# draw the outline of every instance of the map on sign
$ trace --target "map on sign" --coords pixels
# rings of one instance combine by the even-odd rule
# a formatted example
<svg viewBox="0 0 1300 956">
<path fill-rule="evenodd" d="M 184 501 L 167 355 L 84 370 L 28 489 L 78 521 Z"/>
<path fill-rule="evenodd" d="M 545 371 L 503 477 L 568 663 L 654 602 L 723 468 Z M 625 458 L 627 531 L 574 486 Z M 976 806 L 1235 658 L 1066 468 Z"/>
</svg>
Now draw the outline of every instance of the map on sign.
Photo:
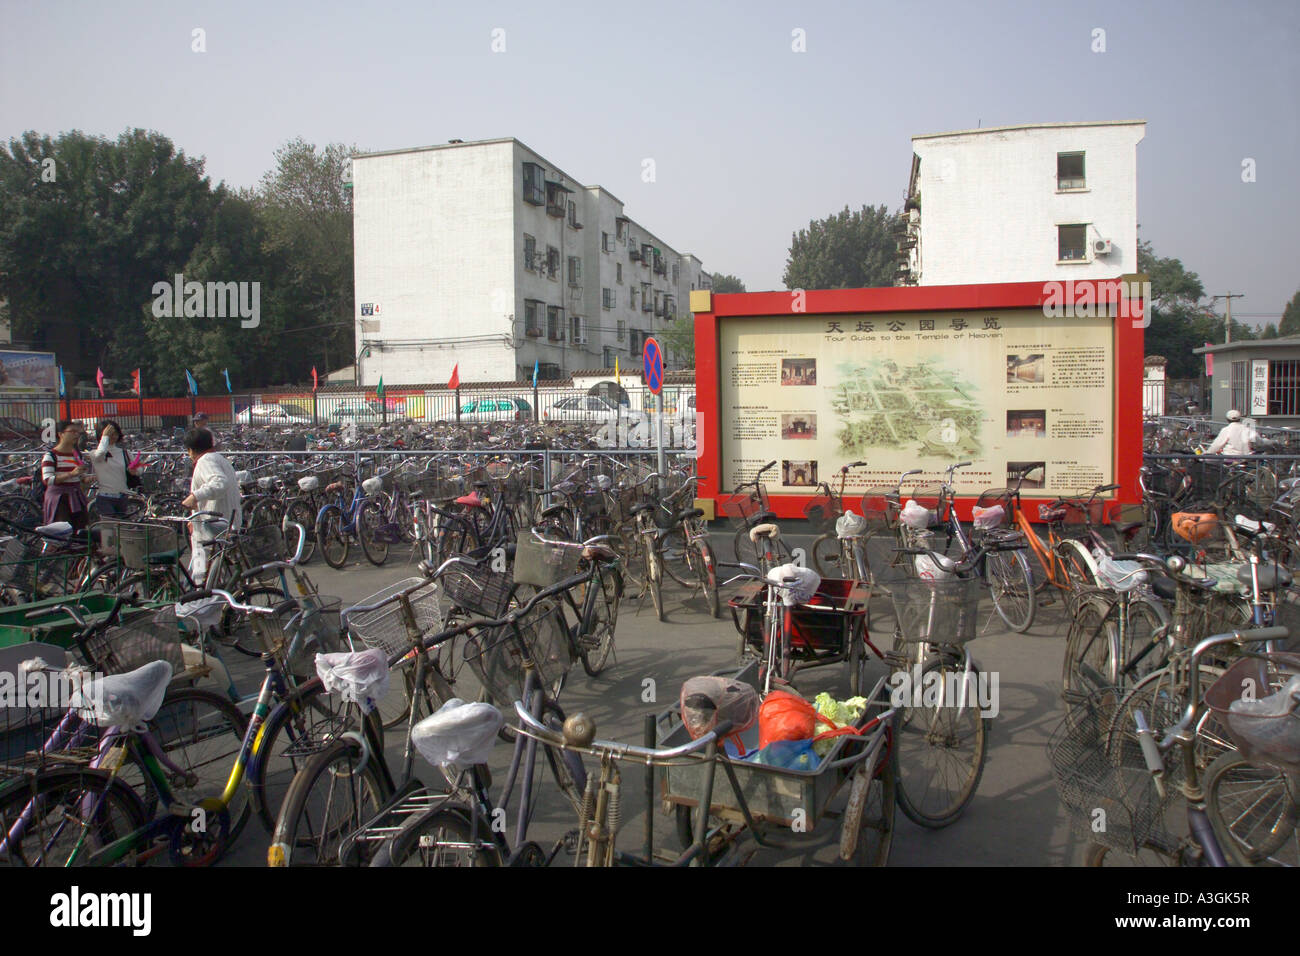
<svg viewBox="0 0 1300 956">
<path fill-rule="evenodd" d="M 643 354 L 643 371 L 646 385 L 653 394 L 659 394 L 663 383 L 663 364 L 662 353 L 658 344 L 654 338 L 648 338 L 645 343 Z"/>
</svg>

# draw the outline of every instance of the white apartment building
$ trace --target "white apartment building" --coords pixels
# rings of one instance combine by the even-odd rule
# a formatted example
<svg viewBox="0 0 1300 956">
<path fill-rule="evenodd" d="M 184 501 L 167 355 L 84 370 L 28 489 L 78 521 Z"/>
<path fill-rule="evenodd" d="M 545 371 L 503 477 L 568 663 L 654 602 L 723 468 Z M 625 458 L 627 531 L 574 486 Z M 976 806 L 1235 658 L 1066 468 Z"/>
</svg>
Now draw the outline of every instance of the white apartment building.
<svg viewBox="0 0 1300 956">
<path fill-rule="evenodd" d="M 1137 145 L 1145 136 L 1145 120 L 1111 122 L 1031 124 L 916 136 L 901 249 L 906 258 L 897 275 L 898 284 L 935 285 L 1110 278 L 1137 271 Z"/>
<path fill-rule="evenodd" d="M 677 321 L 691 321 L 688 292 L 711 284 L 698 258 L 678 251 L 626 215 L 622 202 L 600 186 L 585 186 L 514 138 L 362 154 L 353 158 L 357 378 L 361 385 L 445 382 L 457 363 L 462 382 L 531 380 L 535 361 L 544 380 L 595 367 L 640 369 L 643 340 Z"/>
</svg>

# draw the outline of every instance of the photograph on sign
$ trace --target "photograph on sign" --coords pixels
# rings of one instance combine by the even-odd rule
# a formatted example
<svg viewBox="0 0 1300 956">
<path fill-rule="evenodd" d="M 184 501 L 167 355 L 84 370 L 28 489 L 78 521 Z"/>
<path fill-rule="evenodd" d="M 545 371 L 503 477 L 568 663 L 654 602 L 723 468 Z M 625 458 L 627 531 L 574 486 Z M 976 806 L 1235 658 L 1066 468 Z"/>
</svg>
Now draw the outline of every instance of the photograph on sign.
<svg viewBox="0 0 1300 956">
<path fill-rule="evenodd" d="M 722 319 L 719 324 L 719 372 L 723 486 L 732 487 L 746 481 L 777 452 L 782 462 L 781 487 L 769 488 L 773 494 L 796 494 L 853 460 L 866 460 L 867 466 L 852 470 L 848 489 L 895 483 L 903 472 L 921 467 L 920 481 L 939 478 L 948 464 L 969 459 L 973 465 L 957 473 L 957 493 L 970 496 L 1008 483 L 1008 469 L 1028 461 L 1045 463 L 1023 486 L 1037 495 L 1071 494 L 1113 480 L 1113 338 L 1110 318 L 1044 318 L 1041 312 L 1010 311 L 973 318 L 957 313 L 909 313 L 827 317 Z"/>
</svg>

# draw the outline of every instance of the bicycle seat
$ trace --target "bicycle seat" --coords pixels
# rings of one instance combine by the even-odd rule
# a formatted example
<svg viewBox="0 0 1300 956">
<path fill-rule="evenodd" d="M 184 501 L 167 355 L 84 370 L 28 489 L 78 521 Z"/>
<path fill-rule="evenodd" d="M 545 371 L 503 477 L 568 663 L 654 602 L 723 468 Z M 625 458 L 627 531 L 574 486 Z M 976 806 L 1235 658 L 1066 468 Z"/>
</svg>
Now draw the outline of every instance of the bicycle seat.
<svg viewBox="0 0 1300 956">
<path fill-rule="evenodd" d="M 456 498 L 454 503 L 471 508 L 482 508 L 484 504 L 477 492 L 470 492 L 470 493 Z"/>
<path fill-rule="evenodd" d="M 300 490 L 304 492 L 310 492 L 320 488 L 320 480 L 318 476 L 313 475 L 300 478 L 297 483 Z"/>
<path fill-rule="evenodd" d="M 378 476 L 373 476 L 364 480 L 361 487 L 364 494 L 368 496 L 377 494 L 383 490 L 383 479 Z"/>
<path fill-rule="evenodd" d="M 1165 575 L 1159 574 L 1151 575 L 1149 582 L 1152 590 L 1156 596 L 1165 601 L 1171 601 L 1175 599 L 1177 594 L 1177 586 L 1174 580 Z"/>
<path fill-rule="evenodd" d="M 130 728 L 151 720 L 160 709 L 173 673 L 172 665 L 166 661 L 157 660 L 124 674 L 104 676 L 80 686 L 71 698 L 71 707 L 86 721 L 99 727 L 118 726 Z"/>
<path fill-rule="evenodd" d="M 697 508 L 687 508 L 674 516 L 673 522 L 681 522 L 698 518 L 703 516 L 705 512 L 701 509 Z"/>
<path fill-rule="evenodd" d="M 340 491 L 345 488 L 345 482 L 341 480 L 330 483 L 324 490 L 328 493 Z"/>
<path fill-rule="evenodd" d="M 486 763 L 505 721 L 499 709 L 487 702 L 469 703 L 454 697 L 434 713 L 420 721 L 412 728 L 411 739 L 417 751 L 432 765 L 455 764 L 464 766 Z"/>
<path fill-rule="evenodd" d="M 1213 534 L 1217 527 L 1218 517 L 1212 512 L 1201 513 L 1179 512 L 1171 515 L 1171 526 L 1178 536 L 1192 543 L 1198 543 Z"/>
<path fill-rule="evenodd" d="M 389 669 L 385 652 L 378 648 L 369 648 L 364 651 L 317 654 L 315 658 L 315 670 L 327 692 L 341 694 L 344 700 L 362 702 L 364 711 L 370 712 L 386 692 L 389 681 Z"/>
<path fill-rule="evenodd" d="M 596 544 L 584 547 L 582 553 L 583 558 L 590 560 L 609 561 L 616 560 L 618 556 L 617 552 L 605 545 Z"/>
<path fill-rule="evenodd" d="M 1260 564 L 1258 568 L 1258 580 L 1261 591 L 1272 591 L 1291 585 L 1293 578 L 1291 572 L 1285 567 L 1270 564 L 1266 565 Z M 1238 581 L 1247 587 L 1251 585 L 1251 566 L 1247 564 L 1239 568 L 1236 575 Z"/>
<path fill-rule="evenodd" d="M 1252 537 L 1262 532 L 1269 535 L 1273 534 L 1277 530 L 1276 525 L 1269 522 L 1252 519 L 1242 514 L 1236 514 L 1234 518 L 1234 527 L 1239 531 Z"/>
<path fill-rule="evenodd" d="M 70 536 L 73 529 L 71 523 L 64 521 L 57 521 L 50 524 L 39 526 L 34 529 L 37 533 L 50 537 L 55 537 L 64 538 Z"/>
<path fill-rule="evenodd" d="M 1066 516 L 1067 512 L 1067 508 L 1062 505 L 1039 504 L 1038 509 L 1038 514 L 1041 521 L 1053 522 L 1063 520 Z"/>
<path fill-rule="evenodd" d="M 544 509 L 538 517 L 544 518 L 553 517 L 562 514 L 567 513 L 567 506 L 563 504 L 557 504 Z"/>
<path fill-rule="evenodd" d="M 757 543 L 761 538 L 768 537 L 775 541 L 780 539 L 780 528 L 774 523 L 765 522 L 757 525 L 750 529 L 749 536 L 751 542 Z"/>
<path fill-rule="evenodd" d="M 257 484 L 259 489 L 265 492 L 273 489 L 277 480 L 270 476 L 264 476 L 257 479 Z"/>
<path fill-rule="evenodd" d="M 629 514 L 636 515 L 652 510 L 657 506 L 652 502 L 644 502 L 631 508 Z"/>
</svg>

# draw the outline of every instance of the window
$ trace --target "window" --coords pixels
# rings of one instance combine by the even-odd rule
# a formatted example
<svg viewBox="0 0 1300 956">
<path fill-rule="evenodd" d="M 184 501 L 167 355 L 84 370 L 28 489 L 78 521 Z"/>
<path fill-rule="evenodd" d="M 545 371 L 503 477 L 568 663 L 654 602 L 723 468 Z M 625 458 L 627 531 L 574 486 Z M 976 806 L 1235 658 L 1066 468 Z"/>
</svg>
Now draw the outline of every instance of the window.
<svg viewBox="0 0 1300 956">
<path fill-rule="evenodd" d="M 623 284 L 623 268 L 622 263 L 616 263 L 616 280 L 618 284 Z"/>
<path fill-rule="evenodd" d="M 563 307 L 547 306 L 547 336 L 550 341 L 564 342 L 564 311 Z"/>
<path fill-rule="evenodd" d="M 630 307 L 635 308 L 636 304 L 637 288 L 633 285 L 629 290 L 629 301 Z"/>
<path fill-rule="evenodd" d="M 548 246 L 547 251 L 547 261 L 546 265 L 548 277 L 552 279 L 556 279 L 559 268 L 560 256 L 559 249 L 553 246 Z"/>
<path fill-rule="evenodd" d="M 675 286 L 679 281 L 679 267 L 676 263 L 672 267 L 672 282 Z"/>
<path fill-rule="evenodd" d="M 578 221 L 576 213 L 576 202 L 570 199 L 567 204 L 568 214 L 568 223 L 571 228 L 578 229 L 583 228 L 583 224 Z"/>
<path fill-rule="evenodd" d="M 575 286 L 581 283 L 581 258 L 573 255 L 568 258 L 568 285 Z"/>
<path fill-rule="evenodd" d="M 527 271 L 536 271 L 536 264 L 535 260 L 536 252 L 536 238 L 525 233 L 524 238 L 524 266 Z"/>
<path fill-rule="evenodd" d="M 647 243 L 642 243 L 640 251 L 642 265 L 650 265 L 654 255 L 652 246 Z"/>
<path fill-rule="evenodd" d="M 1084 157 L 1084 152 L 1057 153 L 1057 164 L 1058 190 L 1073 190 L 1085 188 Z"/>
<path fill-rule="evenodd" d="M 641 283 L 642 312 L 651 312 L 654 308 L 654 301 L 651 283 Z"/>
<path fill-rule="evenodd" d="M 616 230 L 617 238 L 621 241 L 626 238 L 628 221 L 623 218 L 618 218 L 616 221 Z"/>
<path fill-rule="evenodd" d="M 613 250 L 613 243 L 610 234 L 606 232 L 601 232 L 601 240 L 602 252 L 607 253 L 611 253 Z"/>
<path fill-rule="evenodd" d="M 614 290 L 610 288 L 602 288 L 602 307 L 606 310 L 610 310 L 614 308 L 615 302 Z"/>
<path fill-rule="evenodd" d="M 1241 411 L 1243 415 L 1249 414 L 1247 392 L 1248 370 L 1250 364 L 1246 361 L 1232 361 L 1230 368 L 1230 382 L 1231 408 Z"/>
<path fill-rule="evenodd" d="M 585 344 L 585 337 L 582 317 L 575 315 L 570 317 L 570 341 L 579 344 Z"/>
<path fill-rule="evenodd" d="M 530 337 L 539 337 L 541 333 L 540 321 L 541 309 L 544 304 L 539 300 L 525 299 L 525 334 Z"/>
<path fill-rule="evenodd" d="M 538 368 L 538 374 L 539 380 L 554 380 L 561 377 L 559 366 L 553 363 L 539 363 Z"/>
<path fill-rule="evenodd" d="M 544 170 L 540 165 L 528 162 L 523 164 L 523 197 L 524 201 L 534 205 L 542 205 L 546 200 L 544 177 Z"/>
<path fill-rule="evenodd" d="M 669 320 L 675 320 L 677 316 L 674 297 L 670 296 L 665 296 L 664 301 L 664 317 Z"/>
<path fill-rule="evenodd" d="M 1268 415 L 1293 415 L 1300 414 L 1300 360 L 1270 360 L 1269 365 L 1269 376 L 1267 392 L 1268 400 Z M 1243 398 L 1242 404 L 1236 406 L 1245 416 L 1251 413 Z M 1235 378 L 1235 362 L 1234 364 L 1234 382 Z"/>
<path fill-rule="evenodd" d="M 625 341 L 627 336 L 627 323 L 623 320 L 619 320 L 617 323 L 617 334 L 616 339 L 619 343 Z"/>
<path fill-rule="evenodd" d="M 560 184 L 547 181 L 545 185 L 546 209 L 548 215 L 559 218 L 564 217 L 566 211 L 565 200 L 565 190 Z"/>
<path fill-rule="evenodd" d="M 612 368 L 614 361 L 614 356 L 615 350 L 612 348 L 607 346 L 602 348 L 602 362 L 603 368 L 607 369 Z"/>
<path fill-rule="evenodd" d="M 1058 225 L 1058 261 L 1085 261 L 1087 247 L 1086 238 L 1087 224 Z"/>
</svg>

